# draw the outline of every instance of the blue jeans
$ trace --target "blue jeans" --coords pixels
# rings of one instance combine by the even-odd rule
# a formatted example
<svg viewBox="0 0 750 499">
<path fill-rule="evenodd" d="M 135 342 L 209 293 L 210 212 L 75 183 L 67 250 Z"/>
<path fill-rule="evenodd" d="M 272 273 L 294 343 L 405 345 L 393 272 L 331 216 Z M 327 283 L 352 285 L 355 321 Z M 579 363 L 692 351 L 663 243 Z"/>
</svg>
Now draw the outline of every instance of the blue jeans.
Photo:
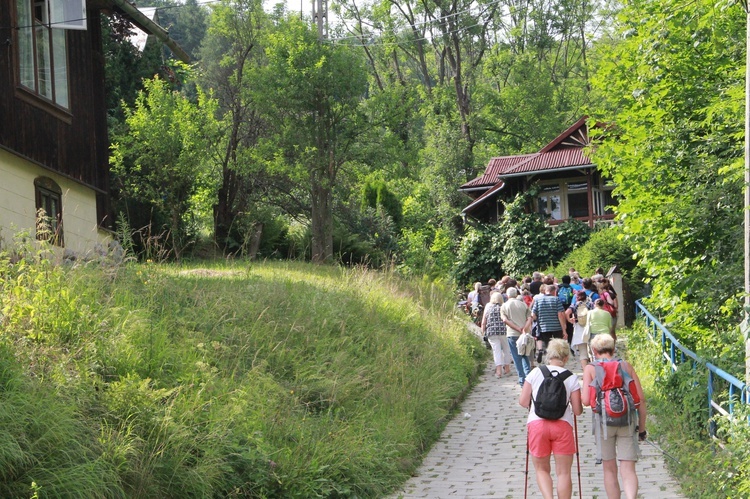
<svg viewBox="0 0 750 499">
<path fill-rule="evenodd" d="M 509 335 L 508 340 L 510 350 L 519 378 L 519 383 L 522 387 L 526 377 L 531 370 L 530 358 L 527 356 L 520 356 L 516 345 L 518 337 Z"/>
</svg>

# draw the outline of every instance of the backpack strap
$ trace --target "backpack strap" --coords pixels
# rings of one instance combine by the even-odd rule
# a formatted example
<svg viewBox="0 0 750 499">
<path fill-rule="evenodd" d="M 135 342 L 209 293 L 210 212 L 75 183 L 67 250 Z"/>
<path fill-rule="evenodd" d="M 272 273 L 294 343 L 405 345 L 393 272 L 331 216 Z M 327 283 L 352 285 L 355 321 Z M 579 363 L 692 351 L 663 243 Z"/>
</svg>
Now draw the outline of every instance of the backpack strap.
<svg viewBox="0 0 750 499">
<path fill-rule="evenodd" d="M 573 374 L 569 369 L 565 369 L 562 371 L 557 371 L 554 376 L 564 382 L 565 380 Z M 553 376 L 552 373 L 546 365 L 540 363 L 539 368 L 543 374 L 545 378 Z"/>
</svg>

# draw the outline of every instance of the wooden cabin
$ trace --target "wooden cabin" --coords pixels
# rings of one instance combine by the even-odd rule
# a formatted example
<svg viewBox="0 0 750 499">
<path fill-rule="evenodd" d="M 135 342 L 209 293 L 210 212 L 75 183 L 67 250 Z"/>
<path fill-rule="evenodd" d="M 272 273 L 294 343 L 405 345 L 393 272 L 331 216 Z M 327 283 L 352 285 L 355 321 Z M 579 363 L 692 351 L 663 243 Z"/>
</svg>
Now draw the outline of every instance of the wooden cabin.
<svg viewBox="0 0 750 499">
<path fill-rule="evenodd" d="M 586 117 L 583 117 L 536 153 L 497 157 L 491 159 L 483 175 L 461 186 L 460 190 L 473 199 L 462 211 L 463 218 L 489 223 L 497 223 L 503 212 L 503 203 L 513 199 L 519 192 L 525 192 L 535 185 L 539 186 L 539 191 L 530 208 L 543 215 L 551 225 L 557 224 L 570 219 L 580 220 L 592 227 L 598 222 L 611 222 L 614 217 L 611 207 L 617 204 L 612 195 L 613 183 L 601 175 L 596 166 L 586 155 L 586 148 L 590 145 Z"/>
<path fill-rule="evenodd" d="M 68 253 L 84 255 L 109 239 L 113 223 L 109 200 L 109 147 L 104 88 L 104 61 L 100 15 L 117 11 L 139 28 L 160 38 L 180 58 L 187 61 L 187 57 L 162 29 L 125 0 L 0 0 L 0 63 L 4 69 L 0 72 L 0 246 L 8 246 L 18 231 L 26 231 L 35 238 L 43 237 L 35 232 L 37 214 L 41 208 L 49 219 L 52 231 L 51 241 Z"/>
</svg>

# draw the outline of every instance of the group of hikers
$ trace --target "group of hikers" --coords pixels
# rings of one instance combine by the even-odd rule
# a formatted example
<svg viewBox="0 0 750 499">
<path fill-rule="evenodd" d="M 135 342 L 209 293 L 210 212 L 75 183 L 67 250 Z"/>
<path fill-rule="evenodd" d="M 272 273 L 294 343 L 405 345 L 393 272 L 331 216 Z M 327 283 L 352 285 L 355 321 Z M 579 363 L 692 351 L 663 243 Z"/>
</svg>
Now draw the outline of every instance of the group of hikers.
<svg viewBox="0 0 750 499">
<path fill-rule="evenodd" d="M 626 498 L 635 499 L 639 490 L 635 465 L 639 455 L 638 442 L 646 439 L 646 406 L 638 376 L 630 364 L 615 357 L 617 315 L 619 306 L 617 293 L 601 268 L 590 278 L 582 278 L 573 268 L 559 280 L 553 275 L 545 276 L 537 272 L 521 281 L 505 276 L 499 282 L 491 279 L 486 286 L 476 282 L 465 303 L 466 311 L 476 317 L 486 341 L 493 351 L 496 378 L 509 375 L 511 359 L 515 366 L 521 391 L 518 404 L 530 410 L 527 421 L 527 473 L 530 453 L 540 490 L 544 499 L 553 499 L 550 456 L 554 454 L 558 498 L 572 497 L 572 462 L 578 448 L 577 416 L 582 414 L 584 405 L 592 407 L 598 463 L 603 465 L 605 491 L 609 499 L 621 498 L 617 460 Z M 577 356 L 583 370 L 582 382 L 565 367 L 572 355 Z"/>
</svg>

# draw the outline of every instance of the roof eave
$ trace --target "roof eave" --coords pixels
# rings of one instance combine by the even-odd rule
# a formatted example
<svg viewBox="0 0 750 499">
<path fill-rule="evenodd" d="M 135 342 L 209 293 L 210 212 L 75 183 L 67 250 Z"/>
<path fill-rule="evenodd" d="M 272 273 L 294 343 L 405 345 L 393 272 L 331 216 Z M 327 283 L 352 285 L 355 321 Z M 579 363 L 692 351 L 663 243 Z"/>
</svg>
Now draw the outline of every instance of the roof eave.
<svg viewBox="0 0 750 499">
<path fill-rule="evenodd" d="M 465 192 L 465 193 L 477 191 L 482 190 L 487 190 L 491 188 L 491 187 L 496 184 L 491 184 L 487 185 L 472 187 L 467 187 L 469 188 L 460 187 L 458 190 L 461 192 Z"/>
<path fill-rule="evenodd" d="M 553 172 L 558 172 L 575 170 L 584 169 L 594 168 L 597 166 L 592 163 L 589 164 L 572 166 L 568 167 L 558 168 L 552 168 L 539 170 L 535 170 L 526 172 L 513 173 L 499 176 L 503 179 L 518 177 L 522 177 Z"/>
<path fill-rule="evenodd" d="M 190 57 L 185 51 L 175 40 L 171 38 L 167 30 L 158 25 L 141 12 L 133 5 L 126 0 L 111 0 L 114 5 L 124 12 L 133 23 L 142 30 L 155 36 L 171 50 L 177 58 L 186 63 L 190 63 Z"/>
<path fill-rule="evenodd" d="M 506 186 L 505 182 L 500 181 L 491 188 L 486 193 L 479 197 L 462 210 L 461 214 L 464 215 L 468 214 L 471 211 L 477 206 L 482 204 L 502 190 Z"/>
</svg>

